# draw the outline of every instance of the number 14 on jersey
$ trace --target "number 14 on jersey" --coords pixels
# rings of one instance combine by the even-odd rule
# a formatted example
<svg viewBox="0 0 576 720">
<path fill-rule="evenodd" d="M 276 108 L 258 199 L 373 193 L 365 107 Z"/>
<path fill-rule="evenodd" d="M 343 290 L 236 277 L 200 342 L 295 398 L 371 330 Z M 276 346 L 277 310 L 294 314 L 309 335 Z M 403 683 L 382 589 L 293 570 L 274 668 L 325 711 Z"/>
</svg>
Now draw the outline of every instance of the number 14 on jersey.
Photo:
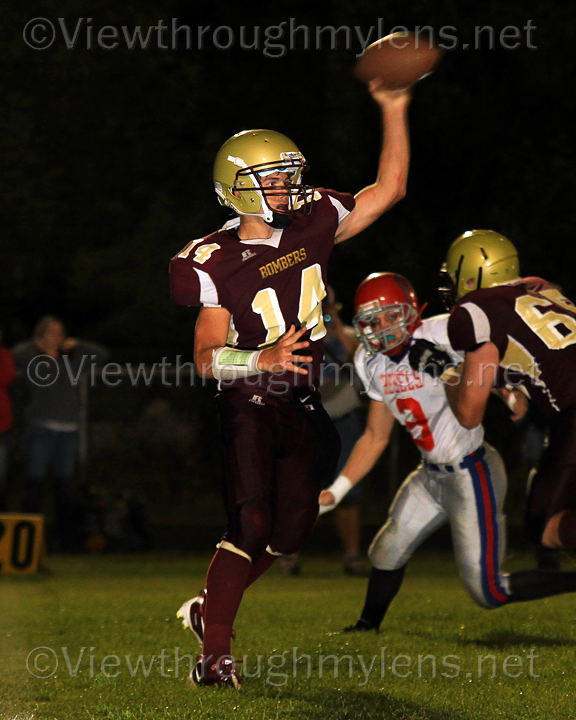
<svg viewBox="0 0 576 720">
<path fill-rule="evenodd" d="M 321 272 L 320 264 L 316 264 L 302 270 L 298 317 L 300 323 L 312 331 L 310 337 L 311 341 L 319 340 L 326 335 L 326 330 L 323 320 L 321 300 L 327 295 Z M 267 334 L 265 341 L 258 346 L 261 347 L 275 343 L 286 331 L 286 322 L 282 312 L 276 291 L 269 287 L 261 290 L 256 294 L 252 303 L 252 310 L 260 315 Z"/>
</svg>

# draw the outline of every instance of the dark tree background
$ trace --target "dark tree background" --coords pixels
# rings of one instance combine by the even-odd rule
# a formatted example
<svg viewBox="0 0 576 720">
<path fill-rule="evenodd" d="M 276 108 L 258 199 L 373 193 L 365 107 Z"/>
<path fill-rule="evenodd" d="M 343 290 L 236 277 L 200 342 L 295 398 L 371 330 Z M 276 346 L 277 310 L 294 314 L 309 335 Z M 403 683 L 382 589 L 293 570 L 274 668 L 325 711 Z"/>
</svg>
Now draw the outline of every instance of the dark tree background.
<svg viewBox="0 0 576 720">
<path fill-rule="evenodd" d="M 355 192 L 374 180 L 381 139 L 379 112 L 366 91 L 352 76 L 352 67 L 361 48 L 354 27 L 366 33 L 380 24 L 385 35 L 397 25 L 431 27 L 437 38 L 441 30 L 459 38 L 458 47 L 448 52 L 435 74 L 416 86 L 410 117 L 413 155 L 407 197 L 364 233 L 334 250 L 329 274 L 349 320 L 355 287 L 370 271 L 395 270 L 410 278 L 431 313 L 442 311 L 436 295 L 437 273 L 450 242 L 467 228 L 494 228 L 511 238 L 519 248 L 524 274 L 539 274 L 562 285 L 567 295 L 576 299 L 574 228 L 574 44 L 576 29 L 572 4 L 557 0 L 458 0 L 291 2 L 276 10 L 268 3 L 200 3 L 183 0 L 91 0 L 42 0 L 29 3 L 5 3 L 2 9 L 0 147 L 0 325 L 8 345 L 27 337 L 38 318 L 48 312 L 62 316 L 72 333 L 102 341 L 112 349 L 112 360 L 154 361 L 179 354 L 190 360 L 195 311 L 171 305 L 168 294 L 168 261 L 190 240 L 216 230 L 228 217 L 214 195 L 211 172 L 214 154 L 233 133 L 252 127 L 275 128 L 294 139 L 308 159 L 312 184 Z M 204 522 L 217 516 L 215 475 L 219 460 L 211 387 L 194 391 L 138 388 L 107 389 L 100 384 L 90 393 L 90 450 L 88 480 L 115 488 L 132 487 L 152 498 L 155 521 Z M 504 453 L 510 471 L 517 475 L 507 501 L 519 517 L 525 483 L 515 431 L 500 405 L 488 420 L 488 435 Z M 23 27 L 38 16 L 56 25 L 56 40 L 50 48 L 36 52 L 23 41 Z M 395 484 L 417 460 L 404 433 L 395 474 L 384 462 L 388 489 L 383 489 L 381 470 L 377 492 L 391 498 Z M 520 28 L 519 47 L 509 51 L 483 33 L 475 49 L 476 26 L 492 26 L 496 38 L 507 25 Z M 144 34 L 162 19 L 167 28 L 160 40 L 153 29 L 146 48 L 125 46 L 121 26 L 131 35 L 139 24 Z M 106 25 L 119 31 L 118 46 L 108 51 L 98 45 L 97 34 Z M 177 49 L 170 46 L 172 18 L 192 29 L 189 50 L 182 32 Z M 70 34 L 79 31 L 74 48 L 67 49 L 57 20 L 62 17 Z M 321 33 L 322 49 L 316 49 L 316 27 L 341 28 L 331 49 L 329 30 Z M 282 23 L 285 35 L 264 47 L 265 31 Z M 260 48 L 240 48 L 241 26 L 246 44 L 252 44 L 256 25 L 260 28 Z M 291 25 L 309 28 L 309 46 L 301 29 L 289 48 Z M 207 27 L 204 49 L 198 48 L 198 27 Z M 381 520 L 380 502 L 373 504 L 376 523 Z M 228 50 L 217 49 L 231 38 L 235 41 Z"/>
<path fill-rule="evenodd" d="M 309 160 L 311 183 L 355 192 L 373 180 L 380 141 L 378 110 L 350 72 L 360 46 L 353 29 L 381 25 L 387 33 L 396 25 L 447 27 L 471 48 L 450 50 L 436 73 L 416 88 L 411 113 L 413 159 L 407 198 L 365 233 L 335 250 L 330 276 L 349 312 L 355 286 L 369 271 L 396 270 L 408 275 L 433 312 L 440 309 L 435 295 L 436 273 L 449 242 L 471 227 L 491 227 L 507 235 L 518 245 L 525 274 L 538 273 L 562 284 L 567 294 L 576 295 L 573 267 L 574 186 L 573 133 L 575 23 L 570 3 L 521 0 L 478 3 L 468 0 L 292 3 L 280 12 L 254 4 L 202 4 L 172 0 L 117 3 L 110 1 L 50 0 L 3 9 L 0 137 L 2 164 L 0 183 L 2 233 L 0 319 L 8 343 L 27 336 L 36 318 L 48 311 L 62 315 L 74 332 L 97 338 L 117 349 L 141 348 L 153 356 L 190 349 L 194 313 L 169 304 L 166 263 L 190 239 L 215 230 L 227 217 L 212 191 L 211 166 L 216 149 L 232 133 L 251 127 L 272 127 L 295 139 Z M 155 33 L 146 48 L 127 49 L 122 37 L 116 50 L 98 48 L 96 33 L 105 25 L 147 28 L 162 19 L 169 29 L 172 17 L 192 28 L 191 49 L 185 49 L 182 34 L 179 49 L 159 49 Z M 39 15 L 56 23 L 63 17 L 71 33 L 83 17 L 75 49 L 67 49 L 57 26 L 57 40 L 47 51 L 30 50 L 21 36 L 26 22 Z M 264 29 L 291 19 L 310 28 L 310 49 L 301 31 L 294 48 L 263 53 Z M 474 50 L 474 26 L 520 27 L 519 49 L 489 48 L 488 37 Z M 352 27 L 350 48 L 340 32 L 335 50 L 324 34 L 321 50 L 315 49 L 315 27 Z M 224 24 L 235 33 L 231 49 L 217 50 L 210 34 Z M 240 25 L 249 44 L 256 25 L 260 26 L 260 49 L 244 50 L 239 47 Z M 198 49 L 196 32 L 199 25 L 210 26 L 203 49 Z M 527 49 L 525 27 L 529 19 L 535 27 L 530 38 L 536 49 Z M 94 37 L 92 49 L 86 49 L 89 23 Z M 287 32 L 277 45 L 289 43 Z M 172 44 L 169 30 L 163 44 Z"/>
</svg>

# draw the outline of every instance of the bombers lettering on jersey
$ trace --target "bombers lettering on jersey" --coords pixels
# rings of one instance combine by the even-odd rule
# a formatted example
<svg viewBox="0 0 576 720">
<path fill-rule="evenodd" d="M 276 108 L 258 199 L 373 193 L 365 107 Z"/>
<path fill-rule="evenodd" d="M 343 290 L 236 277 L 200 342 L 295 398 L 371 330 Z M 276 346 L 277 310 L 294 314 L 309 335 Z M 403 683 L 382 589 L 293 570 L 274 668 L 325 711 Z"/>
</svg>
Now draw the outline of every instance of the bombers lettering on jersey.
<svg viewBox="0 0 576 720">
<path fill-rule="evenodd" d="M 263 279 L 269 276 L 288 269 L 297 263 L 303 262 L 307 258 L 305 248 L 300 248 L 300 249 L 287 254 L 259 268 L 261 274 Z"/>
<path fill-rule="evenodd" d="M 305 326 L 311 331 L 302 338 L 310 342 L 305 354 L 314 357 L 307 376 L 291 372 L 282 375 L 265 373 L 252 378 L 236 380 L 226 387 L 242 386 L 275 388 L 317 384 L 323 357 L 322 339 L 326 334 L 320 305 L 326 293 L 328 259 L 334 247 L 335 236 L 340 224 L 355 206 L 353 195 L 318 188 L 309 214 L 295 217 L 287 228 L 274 230 L 270 238 L 239 240 L 236 230 L 240 220 L 229 221 L 222 229 L 186 246 L 170 263 L 171 298 L 177 304 L 188 306 L 217 307 L 225 308 L 231 315 L 227 345 L 242 349 L 259 349 L 276 343 L 292 326 Z"/>
</svg>

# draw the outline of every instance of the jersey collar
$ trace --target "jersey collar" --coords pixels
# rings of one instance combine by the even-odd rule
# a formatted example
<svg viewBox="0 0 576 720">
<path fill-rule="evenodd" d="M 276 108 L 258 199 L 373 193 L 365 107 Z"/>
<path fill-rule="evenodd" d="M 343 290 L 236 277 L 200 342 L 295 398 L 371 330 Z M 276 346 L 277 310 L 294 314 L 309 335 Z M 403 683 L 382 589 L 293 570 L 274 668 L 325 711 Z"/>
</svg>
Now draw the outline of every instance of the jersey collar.
<svg viewBox="0 0 576 720">
<path fill-rule="evenodd" d="M 278 249 L 283 233 L 283 229 L 274 229 L 272 236 L 269 238 L 261 238 L 242 240 L 238 239 L 241 244 L 248 245 L 267 245 Z M 237 236 L 237 231 L 240 224 L 240 218 L 235 218 L 226 222 L 222 229 L 229 232 Z"/>
</svg>

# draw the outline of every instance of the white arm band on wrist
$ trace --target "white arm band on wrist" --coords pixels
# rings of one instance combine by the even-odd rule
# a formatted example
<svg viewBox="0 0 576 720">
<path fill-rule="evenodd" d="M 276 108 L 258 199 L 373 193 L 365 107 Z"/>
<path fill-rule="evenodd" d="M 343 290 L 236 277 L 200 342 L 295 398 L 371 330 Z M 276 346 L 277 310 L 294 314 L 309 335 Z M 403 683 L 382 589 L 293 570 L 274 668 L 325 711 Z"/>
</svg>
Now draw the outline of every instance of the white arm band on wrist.
<svg viewBox="0 0 576 720">
<path fill-rule="evenodd" d="M 262 373 L 257 366 L 258 361 L 261 351 L 255 350 L 242 350 L 225 347 L 221 347 L 213 351 L 212 358 L 212 372 L 215 378 L 219 380 L 231 380 L 253 376 Z"/>
<path fill-rule="evenodd" d="M 326 489 L 331 492 L 335 499 L 334 505 L 337 505 L 349 491 L 354 485 L 348 478 L 343 475 L 339 475 L 329 488 Z"/>
</svg>

